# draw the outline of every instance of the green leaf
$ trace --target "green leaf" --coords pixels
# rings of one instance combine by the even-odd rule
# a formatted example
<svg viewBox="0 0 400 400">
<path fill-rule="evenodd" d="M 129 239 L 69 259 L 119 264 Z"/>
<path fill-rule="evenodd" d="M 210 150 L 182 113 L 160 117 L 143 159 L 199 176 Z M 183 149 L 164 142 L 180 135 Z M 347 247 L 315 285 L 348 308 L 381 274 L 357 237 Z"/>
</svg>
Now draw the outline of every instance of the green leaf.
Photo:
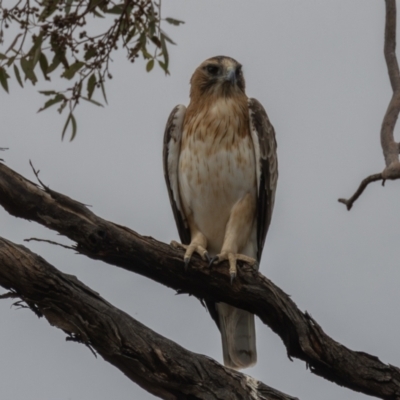
<svg viewBox="0 0 400 400">
<path fill-rule="evenodd" d="M 44 1 L 45 5 L 43 12 L 40 14 L 39 19 L 40 23 L 41 22 L 45 21 L 45 19 L 52 15 L 57 9 L 58 3 L 60 3 L 60 0 L 51 0 L 45 2 Z"/>
<path fill-rule="evenodd" d="M 44 53 L 41 53 L 40 56 L 39 61 L 40 67 L 42 71 L 43 75 L 45 79 L 46 80 L 50 80 L 50 79 L 47 74 L 49 69 L 49 67 L 47 59 Z"/>
<path fill-rule="evenodd" d="M 149 60 L 146 66 L 146 71 L 149 72 L 153 69 L 154 65 L 154 59 L 150 59 L 152 60 Z"/>
<path fill-rule="evenodd" d="M 84 58 L 86 61 L 93 57 L 97 55 L 97 51 L 95 47 L 92 47 L 88 49 L 85 53 Z"/>
<path fill-rule="evenodd" d="M 161 61 L 158 61 L 158 62 L 160 66 L 165 72 L 168 76 L 169 74 L 169 73 L 167 65 Z"/>
<path fill-rule="evenodd" d="M 33 58 L 33 68 L 34 68 L 39 60 L 41 53 L 41 47 L 38 47 L 35 51 Z"/>
<path fill-rule="evenodd" d="M 92 12 L 96 7 L 100 7 L 98 8 L 102 9 L 101 6 L 102 5 L 101 3 L 105 0 L 89 0 L 89 11 Z"/>
<path fill-rule="evenodd" d="M 156 27 L 154 18 L 152 18 L 150 24 L 149 22 L 148 34 L 150 37 L 154 36 Z"/>
<path fill-rule="evenodd" d="M 67 129 L 70 122 L 71 122 L 72 127 L 72 131 L 70 141 L 71 141 L 75 138 L 77 130 L 77 125 L 76 120 L 71 111 L 70 113 L 67 118 L 67 119 L 63 128 L 62 135 L 62 140 L 63 140 Z"/>
<path fill-rule="evenodd" d="M 129 42 L 136 34 L 136 26 L 134 26 L 128 33 L 125 38 L 125 43 L 129 43 Z"/>
<path fill-rule="evenodd" d="M 105 16 L 101 14 L 97 11 L 94 9 L 93 12 L 93 14 L 97 17 L 101 18 L 105 18 Z"/>
<path fill-rule="evenodd" d="M 9 68 L 12 64 L 13 64 L 16 57 L 17 56 L 13 56 L 9 58 L 6 64 Z"/>
<path fill-rule="evenodd" d="M 17 65 L 14 64 L 14 71 L 16 78 L 18 82 L 22 88 L 24 87 L 21 79 L 20 72 L 17 66 Z"/>
<path fill-rule="evenodd" d="M 5 67 L 0 67 L 0 83 L 1 85 L 7 93 L 9 92 L 8 88 L 8 84 L 7 80 L 9 77 L 9 76 L 4 68 Z"/>
<path fill-rule="evenodd" d="M 161 31 L 161 36 L 168 42 L 174 45 L 176 45 L 176 44 L 165 32 Z"/>
<path fill-rule="evenodd" d="M 72 134 L 70 140 L 71 141 L 75 138 L 77 130 L 77 125 L 76 120 L 72 113 L 69 115 L 71 115 L 72 129 Z"/>
<path fill-rule="evenodd" d="M 63 64 L 65 69 L 69 69 L 69 65 L 68 61 L 66 57 L 66 49 L 61 46 L 63 45 L 60 45 L 60 38 L 58 34 L 53 32 L 50 37 L 50 42 L 51 48 L 54 53 L 53 63 L 55 62 L 56 58 Z"/>
<path fill-rule="evenodd" d="M 72 113 L 70 113 L 67 118 L 67 119 L 63 128 L 62 135 L 62 140 L 64 139 L 65 133 L 68 126 L 71 120 L 71 117 Z"/>
<path fill-rule="evenodd" d="M 39 33 L 41 34 L 35 39 L 34 44 L 28 53 L 28 54 L 33 60 L 33 68 L 34 68 L 39 60 L 40 55 L 41 53 L 41 49 L 43 37 L 43 33 Z"/>
<path fill-rule="evenodd" d="M 13 41 L 6 51 L 7 54 L 10 50 L 14 50 L 14 46 L 15 46 L 18 40 L 23 34 L 21 33 L 19 33 L 14 39 Z"/>
<path fill-rule="evenodd" d="M 142 32 L 139 38 L 139 42 L 142 48 L 146 46 L 147 39 L 146 34 L 145 32 Z"/>
<path fill-rule="evenodd" d="M 106 95 L 104 84 L 102 79 L 101 78 L 100 76 L 99 79 L 100 77 L 99 81 L 101 88 L 104 100 L 105 100 L 106 104 L 108 104 L 107 100 Z"/>
<path fill-rule="evenodd" d="M 184 21 L 178 20 L 171 18 L 166 18 L 165 21 L 173 25 L 178 26 L 185 23 Z"/>
<path fill-rule="evenodd" d="M 53 105 L 58 103 L 64 100 L 65 100 L 65 96 L 59 93 L 53 98 L 47 101 L 42 108 L 41 108 L 37 111 L 40 112 L 52 106 Z"/>
<path fill-rule="evenodd" d="M 164 34 L 162 32 L 160 36 L 161 44 L 162 54 L 164 58 L 164 62 L 166 74 L 168 72 L 169 58 L 169 56 L 166 43 L 166 38 Z"/>
<path fill-rule="evenodd" d="M 47 96 L 57 94 L 57 92 L 53 90 L 48 90 L 50 91 L 39 91 L 39 93 L 44 95 Z"/>
<path fill-rule="evenodd" d="M 156 36 L 152 36 L 150 40 L 158 47 L 160 48 L 161 47 L 161 43 L 159 38 Z"/>
<path fill-rule="evenodd" d="M 89 77 L 87 84 L 87 88 L 88 98 L 90 100 L 92 96 L 97 82 L 96 78 L 95 73 L 91 73 L 93 74 Z"/>
<path fill-rule="evenodd" d="M 61 76 L 62 77 L 64 77 L 70 80 L 71 79 L 74 77 L 75 73 L 79 71 L 85 64 L 84 62 L 78 62 L 78 61 L 73 64 L 66 70 L 64 72 Z"/>
<path fill-rule="evenodd" d="M 0 60 L 8 59 L 9 58 L 5 55 L 1 53 L 0 54 Z"/>
<path fill-rule="evenodd" d="M 25 74 L 25 79 L 27 79 L 31 80 L 31 81 L 34 86 L 37 81 L 36 75 L 35 74 L 33 70 L 33 60 L 26 57 L 20 59 L 20 61 L 21 67 Z"/>
<path fill-rule="evenodd" d="M 67 105 L 68 103 L 67 101 L 63 101 L 60 106 L 60 107 L 56 110 L 61 114 L 64 109 Z"/>
<path fill-rule="evenodd" d="M 122 12 L 124 8 L 124 4 L 118 4 L 120 5 L 115 5 L 115 6 L 111 8 L 106 10 L 105 12 L 111 14 L 115 14 L 119 15 L 123 13 Z"/>
<path fill-rule="evenodd" d="M 51 64 L 48 66 L 47 71 L 48 74 L 52 73 L 60 64 L 61 62 L 59 58 L 55 55 Z"/>
<path fill-rule="evenodd" d="M 153 57 L 152 56 L 147 50 L 145 46 L 144 45 L 141 49 L 143 56 L 145 59 L 149 59 Z"/>
<path fill-rule="evenodd" d="M 100 103 L 92 99 L 85 97 L 82 96 L 81 98 L 86 101 L 90 102 L 98 106 L 103 107 L 104 107 L 103 104 Z"/>
<path fill-rule="evenodd" d="M 64 10 L 66 15 L 69 15 L 71 10 L 71 5 L 72 7 L 73 0 L 66 0 L 65 5 L 65 6 Z"/>
</svg>

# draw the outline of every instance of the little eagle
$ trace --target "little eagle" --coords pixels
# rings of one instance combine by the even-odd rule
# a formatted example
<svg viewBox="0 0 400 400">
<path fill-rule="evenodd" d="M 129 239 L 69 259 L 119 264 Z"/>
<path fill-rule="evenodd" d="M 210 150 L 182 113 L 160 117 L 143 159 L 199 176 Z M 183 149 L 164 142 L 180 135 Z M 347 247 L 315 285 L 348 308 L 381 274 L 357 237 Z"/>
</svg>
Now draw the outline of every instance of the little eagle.
<svg viewBox="0 0 400 400">
<path fill-rule="evenodd" d="M 190 102 L 188 106 L 178 105 L 172 110 L 165 129 L 163 157 L 164 173 L 170 200 L 179 235 L 182 243 L 172 242 L 173 246 L 185 249 L 184 261 L 186 268 L 194 252 L 215 264 L 228 260 L 231 281 L 236 277 L 238 260 L 258 268 L 267 232 L 271 221 L 278 176 L 275 132 L 263 107 L 256 99 L 246 97 L 242 65 L 230 57 L 218 56 L 206 60 L 196 69 L 191 79 Z M 254 315 L 224 303 L 207 302 L 207 306 L 221 333 L 224 365 L 237 369 L 245 368 L 255 364 L 257 360 Z"/>
</svg>

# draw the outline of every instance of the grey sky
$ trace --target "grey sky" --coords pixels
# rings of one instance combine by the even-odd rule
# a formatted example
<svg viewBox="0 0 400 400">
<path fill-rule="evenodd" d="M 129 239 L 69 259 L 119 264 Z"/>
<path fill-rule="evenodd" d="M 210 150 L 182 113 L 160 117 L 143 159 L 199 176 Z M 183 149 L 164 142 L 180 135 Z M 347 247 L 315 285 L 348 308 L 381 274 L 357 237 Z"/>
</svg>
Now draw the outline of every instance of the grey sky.
<svg viewBox="0 0 400 400">
<path fill-rule="evenodd" d="M 378 182 L 369 187 L 349 213 L 336 198 L 350 196 L 364 177 L 382 170 L 384 166 L 378 131 L 391 94 L 383 54 L 384 2 L 368 0 L 292 1 L 175 0 L 163 2 L 163 15 L 187 21 L 182 27 L 163 26 L 178 45 L 170 47 L 171 76 L 165 77 L 159 68 L 148 75 L 141 60 L 131 66 L 120 52 L 112 66 L 114 78 L 108 85 L 109 106 L 103 109 L 82 104 L 77 113 L 79 132 L 73 143 L 59 141 L 64 119 L 53 110 L 35 114 L 45 99 L 36 92 L 43 87 L 21 89 L 13 81 L 10 95 L 0 92 L 2 127 L 0 146 L 11 148 L 1 155 L 12 169 L 33 180 L 29 159 L 41 170 L 41 179 L 52 188 L 93 206 L 93 211 L 103 217 L 166 242 L 178 238 L 164 183 L 161 158 L 163 129 L 170 111 L 178 103 L 188 104 L 190 75 L 205 58 L 217 55 L 229 55 L 243 64 L 248 95 L 257 98 L 265 107 L 277 133 L 280 176 L 274 214 L 263 255 L 260 271 L 288 293 L 302 310 L 310 312 L 327 334 L 351 349 L 371 353 L 385 362 L 400 366 L 400 328 L 398 283 L 400 276 L 398 235 L 400 182 L 387 182 L 385 189 Z M 27 310 L 10 309 L 11 300 L 0 302 L 0 368 L 1 398 L 15 400 L 154 399 L 102 359 L 97 359 L 83 346 L 64 341 L 65 335 Z M 29 243 L 28 247 L 61 270 L 75 275 L 111 302 L 154 330 L 191 350 L 222 360 L 219 332 L 210 317 L 197 300 L 187 296 L 175 296 L 173 291 L 139 276 L 50 245 Z M 282 342 L 268 327 L 257 321 L 258 365 L 244 372 L 278 389 L 305 400 L 358 400 L 366 397 L 312 375 L 301 361 L 289 362 Z M 36 224 L 13 218 L 0 208 L 0 235 L 18 243 L 31 236 L 69 242 Z"/>
</svg>

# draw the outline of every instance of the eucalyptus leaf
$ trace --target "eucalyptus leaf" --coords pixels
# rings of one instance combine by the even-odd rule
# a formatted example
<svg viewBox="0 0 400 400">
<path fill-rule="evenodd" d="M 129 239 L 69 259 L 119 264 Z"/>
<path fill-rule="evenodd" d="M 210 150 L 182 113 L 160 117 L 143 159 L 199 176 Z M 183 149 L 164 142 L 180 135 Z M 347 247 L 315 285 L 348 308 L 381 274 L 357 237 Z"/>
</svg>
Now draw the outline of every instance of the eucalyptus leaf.
<svg viewBox="0 0 400 400">
<path fill-rule="evenodd" d="M 149 60 L 146 66 L 146 71 L 149 72 L 153 69 L 154 65 L 154 59 L 150 59 L 152 60 Z"/>
<path fill-rule="evenodd" d="M 99 81 L 101 88 L 104 100 L 105 100 L 106 104 L 108 104 L 107 100 L 106 93 L 103 81 L 101 78 L 102 77 L 99 77 Z"/>
<path fill-rule="evenodd" d="M 47 101 L 42 108 L 41 108 L 37 111 L 40 112 L 64 100 L 65 100 L 65 96 L 59 93 L 55 96 L 55 97 Z"/>
<path fill-rule="evenodd" d="M 86 98 L 88 97 L 82 97 L 82 99 L 91 103 L 97 106 L 104 107 L 103 104 L 92 99 Z"/>
<path fill-rule="evenodd" d="M 73 64 L 66 70 L 64 72 L 61 76 L 62 77 L 64 77 L 70 80 L 71 79 L 74 77 L 75 73 L 79 71 L 85 64 L 84 62 L 80 62 L 78 61 Z"/>
<path fill-rule="evenodd" d="M 71 120 L 71 116 L 72 114 L 71 112 L 68 116 L 63 128 L 62 135 L 62 140 L 64 139 L 65 133 L 69 124 Z"/>
<path fill-rule="evenodd" d="M 1 85 L 8 94 L 9 91 L 8 87 L 8 83 L 7 81 L 9 77 L 9 76 L 4 68 L 5 67 L 0 67 L 0 83 Z"/>
<path fill-rule="evenodd" d="M 44 53 L 41 53 L 39 59 L 39 64 L 43 74 L 45 80 L 50 80 L 50 79 L 47 74 L 48 74 L 49 67 L 47 59 Z"/>
<path fill-rule="evenodd" d="M 95 73 L 91 73 L 93 74 L 89 77 L 87 84 L 87 91 L 88 95 L 87 96 L 89 100 L 90 100 L 92 96 L 96 86 L 97 81 L 96 78 Z"/>
<path fill-rule="evenodd" d="M 115 6 L 111 8 L 106 10 L 105 12 L 110 14 L 114 14 L 118 15 L 122 14 L 123 8 L 124 8 L 124 4 L 118 4 L 120 5 L 115 5 Z"/>
<path fill-rule="evenodd" d="M 31 58 L 25 57 L 23 59 L 22 57 L 20 61 L 21 67 L 22 69 L 25 74 L 25 80 L 29 79 L 32 83 L 34 86 L 37 81 L 36 75 L 35 74 L 33 70 L 33 61 Z"/>
<path fill-rule="evenodd" d="M 178 26 L 181 24 L 183 24 L 186 22 L 172 18 L 168 18 L 170 17 L 166 18 L 165 17 L 165 21 L 173 25 Z"/>
<path fill-rule="evenodd" d="M 71 141 L 75 138 L 77 130 L 77 125 L 76 120 L 73 114 L 71 112 L 70 116 L 71 115 L 72 128 L 72 132 L 70 140 Z"/>
<path fill-rule="evenodd" d="M 14 72 L 17 80 L 19 84 L 22 88 L 24 87 L 21 79 L 20 72 L 16 64 L 14 64 L 13 69 L 14 67 Z"/>
</svg>

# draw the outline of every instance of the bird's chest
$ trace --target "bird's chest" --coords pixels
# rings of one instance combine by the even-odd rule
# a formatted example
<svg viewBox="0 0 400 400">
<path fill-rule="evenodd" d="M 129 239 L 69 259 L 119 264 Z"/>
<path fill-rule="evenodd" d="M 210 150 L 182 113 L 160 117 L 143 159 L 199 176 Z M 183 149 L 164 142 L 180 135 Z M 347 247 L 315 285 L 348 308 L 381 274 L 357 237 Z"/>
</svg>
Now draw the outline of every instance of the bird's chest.
<svg viewBox="0 0 400 400">
<path fill-rule="evenodd" d="M 249 126 L 247 117 L 234 112 L 227 107 L 220 109 L 216 107 L 199 114 L 187 122 L 184 128 L 179 165 L 179 179 L 180 191 L 184 207 L 196 217 L 204 213 L 215 214 L 215 218 L 226 220 L 234 204 L 248 193 L 254 192 L 256 185 L 256 167 L 253 144 L 249 131 Z"/>
</svg>

